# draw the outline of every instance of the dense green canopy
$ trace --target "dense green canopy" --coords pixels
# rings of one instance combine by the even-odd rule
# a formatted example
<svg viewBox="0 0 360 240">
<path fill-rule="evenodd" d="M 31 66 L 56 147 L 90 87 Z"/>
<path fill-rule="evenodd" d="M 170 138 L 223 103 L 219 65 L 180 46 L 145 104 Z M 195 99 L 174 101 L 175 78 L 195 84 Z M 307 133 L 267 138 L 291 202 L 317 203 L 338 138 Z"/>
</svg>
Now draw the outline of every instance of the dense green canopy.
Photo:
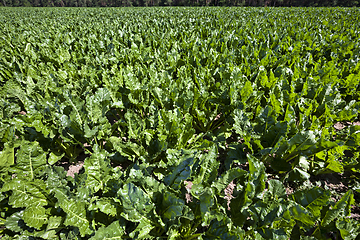
<svg viewBox="0 0 360 240">
<path fill-rule="evenodd" d="M 359 239 L 360 179 L 360 8 L 308 8 L 202 7 L 151 7 L 145 8 L 0 8 L 0 232 L 1 240 L 18 239 L 94 240 L 115 239 L 203 239 L 244 240 Z M 67 167 L 82 163 L 82 169 L 70 177 Z"/>
<path fill-rule="evenodd" d="M 355 0 L 0 0 L 0 6 L 17 7 L 21 6 L 30 7 L 101 7 L 146 6 L 261 6 L 280 7 L 278 6 L 289 7 L 291 6 L 296 7 L 321 7 L 333 7 L 337 6 L 346 7 L 360 6 L 359 1 Z"/>
</svg>

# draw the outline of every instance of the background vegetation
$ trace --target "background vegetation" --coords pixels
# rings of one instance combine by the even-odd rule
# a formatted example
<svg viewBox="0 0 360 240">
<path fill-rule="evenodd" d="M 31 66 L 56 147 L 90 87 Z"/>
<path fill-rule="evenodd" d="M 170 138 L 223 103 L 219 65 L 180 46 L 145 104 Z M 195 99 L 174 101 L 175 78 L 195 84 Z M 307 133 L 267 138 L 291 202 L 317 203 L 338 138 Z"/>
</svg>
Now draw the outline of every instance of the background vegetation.
<svg viewBox="0 0 360 240">
<path fill-rule="evenodd" d="M 208 240 L 216 239 L 231 240 L 326 240 L 360 240 L 360 8 L 189 7 L 107 8 L 0 8 L 0 240 L 55 240 L 155 239 Z M 79 171 L 70 175 L 68 170 L 75 166 L 81 166 Z"/>
<path fill-rule="evenodd" d="M 314 7 L 318 6 L 325 7 L 333 7 L 337 6 L 344 7 L 349 7 L 360 6 L 359 1 L 353 0 L 1 0 L 0 6 L 17 7 L 109 7 L 152 6 L 254 6 L 291 7 L 289 6 L 298 7 Z"/>
</svg>

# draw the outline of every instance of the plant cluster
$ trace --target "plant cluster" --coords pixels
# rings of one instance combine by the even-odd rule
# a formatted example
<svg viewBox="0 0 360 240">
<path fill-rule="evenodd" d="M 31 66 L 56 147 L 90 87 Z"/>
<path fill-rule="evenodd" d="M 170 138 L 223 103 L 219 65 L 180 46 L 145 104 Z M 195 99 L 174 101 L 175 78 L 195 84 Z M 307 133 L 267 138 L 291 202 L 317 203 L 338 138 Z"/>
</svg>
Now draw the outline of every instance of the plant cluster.
<svg viewBox="0 0 360 240">
<path fill-rule="evenodd" d="M 0 9 L 0 235 L 5 239 L 327 239 L 359 239 L 360 223 L 353 217 L 359 207 L 359 160 L 360 126 L 354 124 L 359 121 L 360 95 L 360 9 L 301 8 L 289 9 L 217 8 L 70 9 Z M 313 180 L 329 174 L 341 176 L 346 186 L 342 191 L 334 191 L 326 182 Z M 67 175 L 64 164 L 74 164 L 83 161 L 83 169 L 73 177 Z"/>
</svg>

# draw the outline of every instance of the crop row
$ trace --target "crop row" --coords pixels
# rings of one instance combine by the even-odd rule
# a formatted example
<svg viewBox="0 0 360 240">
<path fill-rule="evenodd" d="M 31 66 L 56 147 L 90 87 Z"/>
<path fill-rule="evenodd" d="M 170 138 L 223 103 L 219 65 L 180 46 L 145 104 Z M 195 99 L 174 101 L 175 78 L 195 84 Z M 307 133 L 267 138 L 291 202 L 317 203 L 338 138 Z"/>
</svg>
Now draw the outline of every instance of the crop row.
<svg viewBox="0 0 360 240">
<path fill-rule="evenodd" d="M 0 234 L 5 239 L 163 239 L 324 239 L 330 238 L 355 239 L 359 236 L 360 226 L 356 217 L 359 211 L 359 155 L 360 133 L 359 119 L 360 99 L 360 13 L 358 8 L 203 8 L 21 9 L 3 8 L 0 13 Z M 67 176 L 65 165 L 83 163 L 82 170 L 73 177 Z M 336 177 L 341 188 L 333 188 L 326 176 Z"/>
</svg>

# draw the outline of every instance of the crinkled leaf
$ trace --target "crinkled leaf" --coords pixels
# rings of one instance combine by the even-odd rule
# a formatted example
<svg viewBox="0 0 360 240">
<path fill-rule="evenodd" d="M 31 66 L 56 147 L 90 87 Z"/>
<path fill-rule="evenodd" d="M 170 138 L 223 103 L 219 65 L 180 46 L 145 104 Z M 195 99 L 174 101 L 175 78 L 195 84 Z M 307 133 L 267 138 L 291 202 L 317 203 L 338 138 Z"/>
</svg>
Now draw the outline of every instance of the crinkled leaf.
<svg viewBox="0 0 360 240">
<path fill-rule="evenodd" d="M 52 152 L 50 152 L 48 159 L 48 163 L 51 165 L 55 164 L 57 162 L 62 159 L 63 156 L 64 158 L 65 153 L 63 153 L 59 155 Z"/>
<path fill-rule="evenodd" d="M 270 193 L 273 198 L 278 199 L 282 198 L 286 198 L 286 190 L 282 182 L 278 180 L 274 179 L 270 179 L 268 182 L 268 191 L 266 192 Z"/>
<path fill-rule="evenodd" d="M 291 217 L 309 227 L 313 226 L 315 222 L 314 221 L 314 217 L 309 210 L 298 204 L 293 204 L 288 208 L 291 215 Z"/>
<path fill-rule="evenodd" d="M 155 227 L 152 222 L 148 219 L 146 218 L 142 218 L 140 222 L 134 231 L 133 231 L 128 235 L 133 239 L 147 239 L 149 236 L 149 232 Z"/>
<path fill-rule="evenodd" d="M 47 163 L 46 158 L 46 154 L 40 146 L 38 142 L 24 142 L 20 147 L 20 148 L 16 154 L 16 165 L 11 168 L 11 171 L 19 176 L 25 177 L 31 180 L 33 180 L 38 173 L 42 170 Z"/>
<path fill-rule="evenodd" d="M 121 214 L 126 220 L 138 222 L 142 221 L 143 216 L 150 212 L 154 207 L 154 205 L 151 200 L 149 196 L 140 188 L 130 182 L 124 185 L 123 188 L 119 190 L 117 194 L 120 198 L 123 206 L 123 211 Z"/>
<path fill-rule="evenodd" d="M 211 211 L 211 207 L 215 204 L 214 193 L 212 189 L 210 188 L 206 188 L 204 192 L 201 194 L 199 198 L 200 202 L 200 210 L 203 223 L 203 225 L 208 225 L 212 219 L 216 217 L 216 215 L 215 213 Z"/>
<path fill-rule="evenodd" d="M 93 210 L 97 209 L 102 212 L 108 215 L 114 217 L 117 213 L 117 209 L 114 201 L 112 198 L 108 198 L 104 197 L 97 200 L 96 201 L 96 202 L 91 204 L 88 209 L 89 210 Z"/>
<path fill-rule="evenodd" d="M 111 177 L 111 172 L 110 161 L 107 156 L 107 152 L 103 149 L 100 149 L 96 144 L 93 149 L 93 153 L 90 157 L 85 159 L 84 164 L 85 173 L 87 174 L 86 182 L 86 186 L 90 188 L 93 192 L 98 192 L 99 190 L 103 190 L 106 183 Z"/>
<path fill-rule="evenodd" d="M 91 234 L 92 232 L 89 221 L 87 218 L 86 213 L 86 205 L 85 203 L 80 201 L 76 201 L 73 199 L 69 199 L 65 192 L 63 190 L 59 189 L 55 189 L 55 196 L 58 200 L 58 204 L 63 210 L 66 214 L 66 218 L 64 222 L 64 225 L 69 226 L 78 227 L 81 235 L 83 237 L 87 234 Z"/>
<path fill-rule="evenodd" d="M 58 216 L 51 216 L 46 223 L 47 223 L 46 229 L 43 233 L 39 234 L 39 237 L 46 239 L 53 239 L 59 231 L 61 231 L 60 225 L 62 222 L 62 217 Z"/>
<path fill-rule="evenodd" d="M 63 167 L 55 166 L 48 166 L 45 170 L 46 175 L 47 173 L 46 186 L 48 190 L 49 188 L 50 192 L 51 192 L 55 190 L 57 188 L 66 186 L 68 182 L 67 181 L 66 177 L 67 173 L 64 169 Z"/>
<path fill-rule="evenodd" d="M 248 173 L 244 170 L 237 168 L 233 168 L 235 169 L 231 169 L 222 174 L 222 176 L 215 181 L 213 182 L 211 186 L 216 188 L 218 192 L 218 193 L 222 193 L 223 190 L 234 180 L 240 178 L 244 178 L 247 174 Z"/>
<path fill-rule="evenodd" d="M 184 208 L 185 204 L 184 200 L 177 197 L 173 194 L 174 193 L 164 191 L 162 198 L 161 211 L 161 212 L 160 216 L 171 221 L 172 220 L 173 220 L 177 217 L 181 216 Z"/>
<path fill-rule="evenodd" d="M 135 143 L 129 142 L 124 142 L 119 138 L 115 137 L 111 137 L 107 140 L 113 144 L 115 150 L 117 151 L 124 156 L 129 157 L 131 161 L 132 160 L 139 157 L 146 156 L 147 154 L 143 146 L 139 145 Z"/>
<path fill-rule="evenodd" d="M 339 231 L 340 231 L 341 237 L 345 240 L 349 240 L 356 239 L 358 235 L 359 237 L 360 231 L 360 226 L 359 222 L 353 219 L 349 219 L 346 218 L 339 220 L 336 221 L 336 226 Z"/>
<path fill-rule="evenodd" d="M 216 239 L 221 239 L 225 240 L 230 239 L 241 239 L 243 238 L 245 234 L 240 230 L 234 229 L 232 224 L 229 219 L 225 218 L 224 219 L 218 220 L 214 219 L 210 224 L 208 229 L 201 238 L 205 240 Z"/>
<path fill-rule="evenodd" d="M 21 232 L 26 229 L 27 229 L 27 227 L 23 220 L 22 221 L 23 213 L 25 211 L 19 211 L 17 212 L 16 212 L 10 216 L 6 218 L 6 220 L 5 224 L 6 228 L 12 231 L 17 232 Z"/>
<path fill-rule="evenodd" d="M 6 143 L 4 144 L 4 148 L 0 153 L 0 170 L 4 168 L 7 168 L 14 164 L 14 147 L 9 144 L 10 143 Z"/>
<path fill-rule="evenodd" d="M 86 102 L 86 107 L 88 110 L 88 116 L 92 122 L 96 123 L 100 120 L 99 119 L 103 118 L 109 109 L 110 105 L 110 99 L 111 99 L 109 90 L 105 88 L 98 88 L 95 94 L 87 97 Z"/>
<path fill-rule="evenodd" d="M 300 204 L 311 212 L 315 217 L 319 217 L 320 216 L 320 212 L 323 207 L 328 205 L 329 203 L 330 196 L 331 194 L 329 190 L 322 190 L 324 189 L 318 187 L 314 187 L 314 188 L 298 191 L 291 195 L 291 198 L 296 202 Z"/>
<path fill-rule="evenodd" d="M 249 167 L 249 175 L 248 182 L 246 186 L 245 199 L 245 203 L 247 203 L 258 194 L 263 192 L 265 189 L 265 183 L 266 179 L 265 168 L 264 164 L 257 159 L 251 155 L 250 154 L 246 157 L 248 157 Z"/>
<path fill-rule="evenodd" d="M 42 206 L 46 206 L 48 203 L 47 196 L 46 198 L 45 184 L 43 181 L 38 179 L 33 182 L 27 181 L 29 180 L 17 179 L 16 178 L 9 182 L 4 184 L 2 190 L 0 191 L 4 192 L 12 190 L 12 193 L 9 199 L 9 204 L 15 208 L 28 207 L 32 205 Z"/>
<path fill-rule="evenodd" d="M 181 183 L 189 178 L 192 172 L 192 165 L 194 164 L 195 158 L 195 153 L 191 151 L 186 151 L 169 150 L 167 151 L 169 162 L 170 162 L 172 166 L 168 168 L 170 168 L 171 173 L 168 174 L 164 179 L 164 183 L 169 186 L 170 186 L 175 189 L 179 189 L 181 187 Z"/>
<path fill-rule="evenodd" d="M 94 236 L 89 239 L 91 240 L 97 240 L 118 239 L 122 239 L 125 234 L 125 226 L 119 221 L 115 221 L 106 227 L 102 227 L 97 230 Z"/>
<path fill-rule="evenodd" d="M 341 198 L 341 199 L 337 201 L 335 205 L 333 206 L 326 212 L 325 216 L 322 220 L 321 224 L 322 226 L 326 226 L 336 219 L 337 217 L 338 219 L 349 216 L 351 212 L 350 210 L 352 205 L 354 201 L 353 194 L 352 190 L 348 190 Z"/>
<path fill-rule="evenodd" d="M 217 158 L 217 150 L 215 144 L 210 150 L 208 153 L 202 155 L 200 159 L 199 160 L 199 167 L 200 169 L 198 173 L 194 177 L 193 183 L 196 184 L 210 185 L 211 184 L 215 181 L 217 175 L 217 171 L 219 167 L 220 163 L 216 160 Z M 181 175 L 187 175 L 182 172 Z M 193 162 L 191 161 L 188 163 L 190 164 Z M 167 178 L 165 178 L 166 182 Z"/>
<path fill-rule="evenodd" d="M 27 207 L 24 212 L 23 215 L 24 222 L 30 227 L 33 227 L 40 230 L 41 227 L 47 222 L 48 218 L 47 214 L 45 213 L 46 209 L 44 207 L 35 205 L 34 205 Z"/>
</svg>

